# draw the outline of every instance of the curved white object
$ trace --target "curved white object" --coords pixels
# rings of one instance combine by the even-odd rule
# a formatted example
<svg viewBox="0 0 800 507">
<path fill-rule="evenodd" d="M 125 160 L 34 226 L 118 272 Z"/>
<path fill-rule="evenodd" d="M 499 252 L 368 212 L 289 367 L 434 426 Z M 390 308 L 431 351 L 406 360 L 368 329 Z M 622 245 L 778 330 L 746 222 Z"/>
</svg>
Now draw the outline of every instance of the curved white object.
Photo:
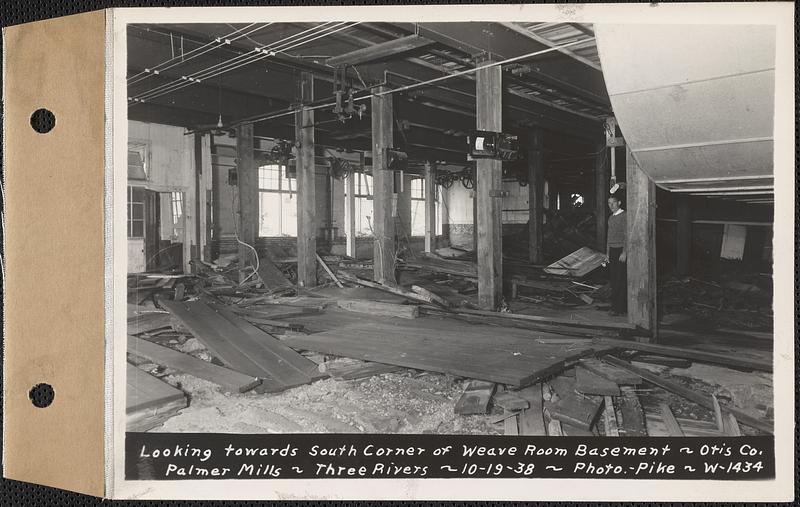
<svg viewBox="0 0 800 507">
<path fill-rule="evenodd" d="M 773 27 L 752 25 L 595 25 L 595 33 L 606 84 L 616 119 L 635 158 L 644 171 L 661 187 L 676 191 L 707 192 L 736 189 L 772 191 L 773 185 L 773 145 L 775 32 Z"/>
</svg>

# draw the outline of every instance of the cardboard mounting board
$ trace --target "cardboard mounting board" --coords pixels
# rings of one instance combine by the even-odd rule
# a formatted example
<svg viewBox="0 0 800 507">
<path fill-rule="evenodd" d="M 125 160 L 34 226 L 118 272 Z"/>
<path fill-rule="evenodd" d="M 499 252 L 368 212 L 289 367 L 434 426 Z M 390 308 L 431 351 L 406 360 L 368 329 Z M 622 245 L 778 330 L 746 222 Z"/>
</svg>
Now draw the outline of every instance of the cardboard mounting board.
<svg viewBox="0 0 800 507">
<path fill-rule="evenodd" d="M 4 154 L 6 231 L 5 248 L 3 425 L 3 464 L 6 477 L 100 496 L 104 495 L 105 315 L 104 205 L 106 42 L 106 10 L 4 28 Z M 56 125 L 50 132 L 41 135 L 30 126 L 31 113 L 43 107 L 55 113 Z M 37 409 L 28 397 L 32 386 L 42 383 L 50 384 L 56 393 L 52 405 Z"/>
<path fill-rule="evenodd" d="M 126 110 L 126 23 L 182 23 L 317 22 L 322 19 L 398 22 L 470 21 L 498 17 L 498 21 L 607 22 L 616 18 L 602 6 L 588 4 L 570 11 L 554 6 L 514 6 L 506 10 L 497 6 L 449 7 L 331 9 L 315 7 L 301 12 L 290 9 L 136 9 L 110 10 L 4 28 L 4 107 L 5 239 L 3 400 L 4 405 L 3 464 L 5 477 L 101 496 L 137 498 L 282 498 L 531 499 L 545 494 L 550 499 L 659 499 L 736 498 L 742 500 L 787 500 L 791 494 L 794 448 L 782 444 L 776 447 L 777 481 L 727 481 L 663 481 L 585 480 L 579 488 L 563 488 L 564 480 L 550 479 L 498 481 L 468 480 L 453 481 L 432 479 L 384 480 L 280 480 L 243 483 L 190 481 L 185 483 L 126 480 L 124 467 L 125 347 L 125 249 L 118 246 L 125 243 L 125 144 L 128 133 Z M 776 327 L 775 366 L 777 436 L 791 438 L 794 342 L 788 324 Z M 776 111 L 775 154 L 787 155 L 793 131 L 787 100 L 794 106 L 791 68 L 791 28 L 780 27 L 776 89 L 785 96 Z M 787 212 L 776 212 L 776 294 L 786 294 L 793 253 Z M 776 161 L 776 200 L 791 208 L 793 175 L 782 174 L 778 185 L 777 170 L 792 167 L 790 155 Z M 50 109 L 56 116 L 56 128 L 46 134 L 35 133 L 30 124 L 31 113 L 40 108 Z M 46 382 L 55 388 L 55 402 L 47 408 L 35 408 L 28 397 L 31 387 Z M 788 323 L 793 312 L 793 298 L 775 298 L 776 325 Z M 779 13 L 768 4 L 757 6 L 770 23 L 789 18 L 787 9 Z M 692 6 L 684 6 L 687 14 L 677 16 L 679 23 L 691 24 L 704 17 Z M 756 18 L 743 14 L 726 18 L 728 23 L 752 22 Z M 659 4 L 659 23 L 677 8 Z M 643 18 L 656 8 L 645 5 L 637 11 Z"/>
</svg>

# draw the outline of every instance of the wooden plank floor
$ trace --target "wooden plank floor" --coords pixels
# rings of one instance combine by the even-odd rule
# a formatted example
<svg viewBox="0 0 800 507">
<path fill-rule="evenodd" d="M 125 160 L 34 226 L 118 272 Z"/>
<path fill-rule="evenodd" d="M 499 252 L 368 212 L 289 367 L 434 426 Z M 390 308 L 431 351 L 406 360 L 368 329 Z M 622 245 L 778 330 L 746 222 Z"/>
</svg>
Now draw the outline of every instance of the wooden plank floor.
<svg viewBox="0 0 800 507">
<path fill-rule="evenodd" d="M 309 383 L 319 374 L 316 364 L 304 358 L 268 334 L 237 317 L 231 311 L 218 312 L 201 301 L 185 302 L 161 301 L 162 305 L 180 320 L 183 325 L 217 357 L 230 368 L 255 377 L 269 379 L 279 382 L 285 388 Z"/>
<path fill-rule="evenodd" d="M 446 319 L 437 320 L 425 318 L 416 320 L 390 319 L 386 322 L 369 321 L 307 336 L 293 336 L 283 341 L 292 348 L 389 364 L 430 371 L 434 371 L 521 387 L 561 370 L 563 364 L 593 353 L 590 347 L 565 340 L 561 343 L 540 343 L 535 340 L 539 333 L 488 326 L 475 326 Z M 403 321 L 403 325 L 397 325 L 390 320 Z"/>
<path fill-rule="evenodd" d="M 128 352 L 159 364 L 217 384 L 231 392 L 245 392 L 256 387 L 262 382 L 254 377 L 199 359 L 187 354 L 129 335 L 128 340 Z"/>
</svg>

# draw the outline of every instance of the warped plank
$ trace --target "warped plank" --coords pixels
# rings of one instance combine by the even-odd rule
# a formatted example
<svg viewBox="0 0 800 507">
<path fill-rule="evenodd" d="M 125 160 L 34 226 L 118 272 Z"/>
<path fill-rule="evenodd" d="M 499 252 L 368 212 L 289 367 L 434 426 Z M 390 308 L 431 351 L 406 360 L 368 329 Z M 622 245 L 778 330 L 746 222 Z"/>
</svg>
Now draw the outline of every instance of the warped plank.
<svg viewBox="0 0 800 507">
<path fill-rule="evenodd" d="M 600 338 L 595 342 L 605 345 L 622 349 L 633 350 L 671 357 L 677 357 L 699 362 L 718 364 L 731 367 L 769 372 L 773 371 L 772 361 L 766 361 L 725 354 L 706 352 L 700 350 L 652 344 L 623 340 Z"/>
<path fill-rule="evenodd" d="M 700 393 L 687 388 L 665 379 L 660 376 L 634 366 L 622 360 L 612 356 L 603 356 L 602 360 L 608 362 L 621 368 L 626 369 L 640 376 L 644 379 L 668 391 L 675 393 L 708 409 L 714 411 L 714 401 L 711 396 Z M 737 409 L 726 406 L 720 406 L 720 409 L 734 415 L 740 423 L 762 431 L 771 435 L 773 430 L 772 421 L 758 419 Z"/>
<path fill-rule="evenodd" d="M 200 341 L 217 357 L 230 368 L 259 378 L 267 378 L 278 382 L 266 384 L 262 387 L 274 386 L 286 388 L 311 382 L 319 373 L 315 364 L 301 356 L 265 332 L 237 317 L 228 310 L 217 312 L 201 301 L 184 302 L 163 301 L 159 303 L 170 311 Z"/>
<path fill-rule="evenodd" d="M 264 284 L 266 289 L 273 293 L 295 288 L 294 286 L 277 267 L 269 257 L 259 258 L 259 265 L 258 274 Z"/>
<path fill-rule="evenodd" d="M 258 386 L 262 381 L 254 377 L 210 363 L 181 352 L 129 335 L 128 340 L 128 352 L 144 358 L 153 362 L 214 383 L 232 392 L 245 392 Z"/>
<path fill-rule="evenodd" d="M 597 352 L 590 348 L 573 347 L 574 343 L 560 344 L 540 344 L 524 333 L 516 334 L 511 330 L 465 325 L 455 322 L 446 322 L 447 328 L 425 328 L 424 318 L 409 321 L 409 326 L 399 326 L 384 322 L 365 322 L 306 336 L 292 336 L 282 342 L 296 350 L 309 350 L 321 353 L 456 375 L 519 387 L 524 387 L 538 380 L 563 370 L 566 364 Z"/>
</svg>

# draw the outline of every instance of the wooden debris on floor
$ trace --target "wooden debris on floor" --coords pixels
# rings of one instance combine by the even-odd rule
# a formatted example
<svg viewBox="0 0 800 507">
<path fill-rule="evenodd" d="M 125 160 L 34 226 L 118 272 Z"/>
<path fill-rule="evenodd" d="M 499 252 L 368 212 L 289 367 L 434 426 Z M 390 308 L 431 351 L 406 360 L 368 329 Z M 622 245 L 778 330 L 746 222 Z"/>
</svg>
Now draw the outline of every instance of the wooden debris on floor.
<svg viewBox="0 0 800 507">
<path fill-rule="evenodd" d="M 692 365 L 692 361 L 686 359 L 643 354 L 635 354 L 631 359 L 632 361 L 641 363 L 665 366 L 672 368 L 688 368 Z"/>
<path fill-rule="evenodd" d="M 543 411 L 543 403 L 542 388 L 541 384 L 536 384 L 520 390 L 515 393 L 528 403 L 528 407 L 522 410 L 518 416 L 519 434 L 524 435 L 544 436 L 546 433 Z"/>
<path fill-rule="evenodd" d="M 159 311 L 158 313 L 147 313 L 141 314 L 128 318 L 127 323 L 128 334 L 138 334 L 155 331 L 156 330 L 171 327 L 171 322 L 172 316 L 168 313 Z"/>
<path fill-rule="evenodd" d="M 576 385 L 575 383 L 576 390 L 580 393 L 588 395 L 615 396 L 620 396 L 620 389 L 618 384 L 601 376 L 596 374 L 589 370 L 580 366 L 580 364 L 575 369 Z"/>
<path fill-rule="evenodd" d="M 218 358 L 230 368 L 261 379 L 269 379 L 275 382 L 264 382 L 257 390 L 281 390 L 308 383 L 321 376 L 315 363 L 303 357 L 271 336 L 239 317 L 229 310 L 216 311 L 201 301 L 185 302 L 161 301 L 162 305 L 169 311 L 202 343 Z"/>
<path fill-rule="evenodd" d="M 618 358 L 606 354 L 602 359 L 611 364 L 630 371 L 638 375 L 648 381 L 673 393 L 677 394 L 710 410 L 715 410 L 714 401 L 711 396 L 696 392 L 648 371 L 638 368 Z M 738 422 L 772 435 L 773 425 L 772 421 L 758 419 L 732 407 L 723 406 L 721 410 L 732 414 L 737 418 Z"/>
<path fill-rule="evenodd" d="M 605 431 L 605 436 L 614 437 L 620 437 L 616 412 L 612 396 L 604 396 L 603 401 L 603 423 Z"/>
<path fill-rule="evenodd" d="M 579 360 L 579 366 L 584 369 L 613 382 L 618 385 L 638 385 L 642 383 L 642 378 L 627 371 L 606 363 L 594 358 L 587 358 Z"/>
<path fill-rule="evenodd" d="M 462 415 L 486 414 L 489 408 L 489 405 L 496 388 L 496 384 L 492 382 L 481 381 L 477 380 L 470 380 L 463 393 L 454 406 L 455 413 Z"/>
<path fill-rule="evenodd" d="M 253 389 L 261 384 L 262 380 L 194 357 L 190 355 L 129 335 L 128 340 L 128 353 L 136 355 L 158 364 L 214 383 L 231 392 L 244 392 Z"/>
<path fill-rule="evenodd" d="M 323 368 L 324 372 L 329 374 L 331 378 L 342 381 L 349 380 L 353 380 L 365 378 L 386 373 L 391 373 L 403 370 L 403 368 L 397 366 L 371 362 L 358 362 L 357 364 L 327 368 Z"/>
<path fill-rule="evenodd" d="M 477 265 L 471 262 L 448 259 L 443 259 L 437 256 L 428 254 L 412 259 L 405 259 L 399 266 L 430 271 L 434 273 L 446 273 L 455 275 L 466 278 L 477 279 Z"/>
<path fill-rule="evenodd" d="M 571 276 L 577 278 L 585 276 L 592 271 L 600 267 L 605 261 L 605 254 L 592 249 L 588 247 L 583 247 L 579 249 L 551 264 L 543 270 L 547 273 L 557 275 Z"/>
<path fill-rule="evenodd" d="M 144 432 L 161 425 L 166 420 L 187 406 L 187 400 L 185 395 L 182 391 L 143 371 L 135 366 L 127 364 L 126 395 L 126 431 L 135 432 Z"/>
<path fill-rule="evenodd" d="M 771 361 L 763 361 L 735 355 L 706 352 L 701 350 L 682 347 L 676 347 L 638 342 L 634 341 L 599 338 L 595 342 L 607 346 L 613 346 L 625 350 L 631 350 L 664 356 L 682 358 L 698 362 L 704 362 L 742 369 L 772 372 L 773 366 Z"/>
<path fill-rule="evenodd" d="M 493 399 L 493 404 L 506 410 L 515 411 L 523 410 L 529 408 L 530 402 L 520 395 L 519 392 L 511 391 L 504 391 L 496 393 Z"/>
<path fill-rule="evenodd" d="M 584 396 L 576 392 L 576 380 L 565 376 L 559 376 L 548 382 L 554 394 L 550 399 L 544 402 L 544 409 L 549 414 L 550 418 L 586 431 L 590 431 L 598 415 L 601 405 L 600 398 L 593 396 Z"/>
<path fill-rule="evenodd" d="M 270 257 L 261 257 L 259 260 L 259 267 L 257 272 L 260 279 L 263 283 L 266 290 L 272 294 L 281 293 L 295 289 L 292 283 L 275 264 Z"/>
<path fill-rule="evenodd" d="M 645 419 L 645 414 L 641 403 L 634 389 L 628 386 L 621 387 L 621 396 L 616 398 L 619 414 L 618 429 L 620 436 L 627 437 L 642 437 L 648 435 Z"/>
<path fill-rule="evenodd" d="M 338 300 L 338 307 L 351 312 L 390 317 L 396 317 L 408 319 L 414 319 L 420 316 L 418 306 L 360 300 Z"/>
<path fill-rule="evenodd" d="M 317 261 L 323 268 L 327 274 L 336 285 L 340 288 L 344 287 L 340 281 L 330 268 L 325 262 L 319 255 L 320 254 L 315 253 Z"/>
<path fill-rule="evenodd" d="M 414 326 L 415 320 L 410 320 L 407 325 L 402 327 L 380 322 L 366 322 L 306 336 L 290 336 L 283 342 L 296 350 L 309 350 L 330 355 L 355 358 L 429 371 L 446 373 L 518 387 L 524 387 L 564 369 L 566 363 L 575 361 L 598 351 L 587 347 L 571 347 L 572 342 L 564 345 L 537 343 L 526 334 L 507 330 L 502 333 L 491 333 L 491 340 L 487 339 L 492 328 L 472 326 L 455 322 L 447 322 L 445 327 L 434 329 L 424 325 Z"/>
<path fill-rule="evenodd" d="M 683 437 L 685 435 L 680 425 L 669 406 L 665 403 L 660 403 L 660 414 L 670 436 L 675 437 Z"/>
</svg>

